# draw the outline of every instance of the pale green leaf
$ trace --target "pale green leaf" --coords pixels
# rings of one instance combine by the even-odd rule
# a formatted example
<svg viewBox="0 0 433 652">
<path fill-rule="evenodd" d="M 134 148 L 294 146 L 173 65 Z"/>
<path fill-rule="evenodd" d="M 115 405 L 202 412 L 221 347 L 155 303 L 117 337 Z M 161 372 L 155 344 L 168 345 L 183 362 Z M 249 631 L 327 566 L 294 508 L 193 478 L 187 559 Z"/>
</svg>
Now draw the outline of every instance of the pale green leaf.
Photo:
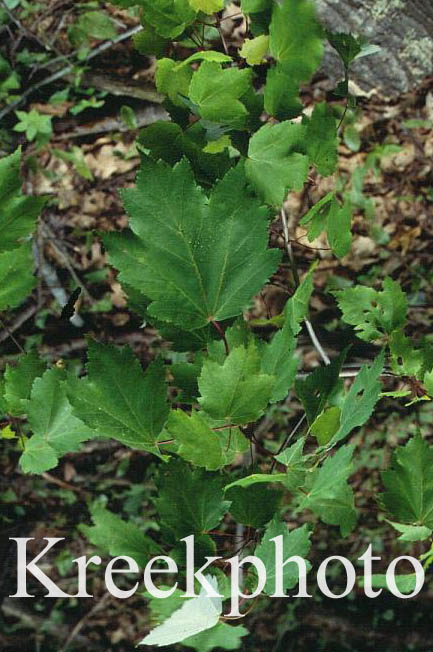
<svg viewBox="0 0 433 652">
<path fill-rule="evenodd" d="M 408 525 L 401 523 L 397 523 L 392 521 L 388 521 L 392 527 L 396 530 L 402 535 L 398 537 L 398 541 L 409 542 L 413 542 L 422 541 L 428 539 L 432 536 L 433 531 L 429 527 L 417 525 Z"/>
<path fill-rule="evenodd" d="M 176 611 L 160 625 L 153 630 L 138 645 L 148 645 L 165 646 L 174 644 L 183 641 L 187 638 L 196 635 L 217 625 L 222 611 L 222 602 L 221 598 L 206 597 L 206 589 L 202 588 L 199 596 L 186 601 L 181 608 Z M 218 581 L 212 576 L 206 574 L 205 578 L 218 594 Z"/>
<path fill-rule="evenodd" d="M 310 431 L 313 436 L 315 436 L 319 445 L 326 445 L 332 438 L 338 430 L 340 425 L 340 419 L 341 411 L 339 407 L 334 406 L 328 408 L 318 415 L 310 427 Z"/>
<path fill-rule="evenodd" d="M 265 35 L 260 35 L 253 39 L 245 39 L 242 47 L 239 51 L 239 55 L 246 60 L 249 65 L 258 65 L 264 62 L 264 59 L 268 51 L 269 45 L 269 36 Z"/>
<path fill-rule="evenodd" d="M 250 138 L 246 168 L 246 173 L 259 195 L 269 204 L 281 207 L 288 190 L 300 190 L 306 180 L 309 166 L 309 161 L 305 153 L 306 126 L 287 121 L 276 125 L 264 125 Z"/>
</svg>

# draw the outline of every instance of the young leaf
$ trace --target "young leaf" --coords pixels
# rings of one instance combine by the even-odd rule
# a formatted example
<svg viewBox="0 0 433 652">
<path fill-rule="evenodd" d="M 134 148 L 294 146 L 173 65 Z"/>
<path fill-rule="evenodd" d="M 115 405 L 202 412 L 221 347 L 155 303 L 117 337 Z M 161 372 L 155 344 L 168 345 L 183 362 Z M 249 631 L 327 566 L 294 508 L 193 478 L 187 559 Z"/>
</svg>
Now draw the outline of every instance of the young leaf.
<svg viewBox="0 0 433 652">
<path fill-rule="evenodd" d="M 360 285 L 342 290 L 338 290 L 331 293 L 336 297 L 338 305 L 343 314 L 343 320 L 347 323 L 353 325 L 358 336 L 364 340 L 375 340 L 386 334 L 391 334 L 394 330 L 403 326 L 405 322 L 407 310 L 407 303 L 406 296 L 398 283 L 387 276 L 383 282 L 383 291 L 377 291 L 370 287 Z"/>
<path fill-rule="evenodd" d="M 244 126 L 248 112 L 246 108 L 240 99 L 249 89 L 252 81 L 252 69 L 244 69 L 232 68 L 222 69 L 221 65 L 214 62 L 204 61 L 193 75 L 190 85 L 188 95 L 190 100 L 197 105 L 199 113 L 203 119 L 217 123 L 221 123 L 238 128 Z"/>
<path fill-rule="evenodd" d="M 297 124 L 287 121 L 276 125 L 264 125 L 249 140 L 248 156 L 245 166 L 247 176 L 265 202 L 274 206 L 281 206 L 288 190 L 300 190 L 306 179 L 310 162 L 305 154 L 306 126 L 301 124 Z"/>
<path fill-rule="evenodd" d="M 155 75 L 155 82 L 158 92 L 167 95 L 173 104 L 179 106 L 185 106 L 182 97 L 188 94 L 189 85 L 192 77 L 192 70 L 187 66 L 179 66 L 176 61 L 168 58 L 162 58 L 157 61 L 157 67 Z"/>
<path fill-rule="evenodd" d="M 188 0 L 190 5 L 194 10 L 203 12 L 208 15 L 210 15 L 221 10 L 224 6 L 224 0 Z"/>
<path fill-rule="evenodd" d="M 167 393 L 164 367 L 161 361 L 152 362 L 144 374 L 137 359 L 128 347 L 119 348 L 90 341 L 88 350 L 87 377 L 79 380 L 71 377 L 68 384 L 68 397 L 74 409 L 74 414 L 93 430 L 94 435 L 116 439 L 129 446 L 153 452 L 158 454 L 158 449 L 155 443 L 168 415 L 169 408 L 166 398 Z"/>
<path fill-rule="evenodd" d="M 287 524 L 275 517 L 268 525 L 264 533 L 261 541 L 254 551 L 254 555 L 263 561 L 266 569 L 266 582 L 263 592 L 268 595 L 272 595 L 275 591 L 275 580 L 276 576 L 275 559 L 275 543 L 270 539 L 282 535 L 283 549 L 283 559 L 285 560 L 292 556 L 299 556 L 305 559 L 311 549 L 310 534 L 307 524 L 293 530 L 289 530 Z M 283 569 L 283 590 L 287 590 L 292 588 L 297 585 L 299 577 L 298 566 L 294 561 L 285 565 Z M 307 572 L 311 569 L 311 564 L 306 560 Z"/>
<path fill-rule="evenodd" d="M 267 212 L 248 190 L 242 164 L 231 170 L 214 188 L 209 201 L 195 183 L 189 164 L 184 160 L 172 169 L 164 163 L 147 160 L 143 164 L 135 189 L 125 191 L 124 199 L 130 218 L 131 227 L 136 235 L 112 234 L 105 241 L 113 263 L 120 269 L 120 280 L 138 289 L 152 300 L 148 310 L 150 315 L 159 319 L 172 322 L 184 330 L 192 330 L 206 326 L 211 321 L 221 321 L 241 313 L 275 270 L 280 257 L 280 251 L 267 249 Z"/>
<path fill-rule="evenodd" d="M 242 47 L 239 51 L 239 55 L 247 60 L 245 61 L 250 65 L 258 65 L 263 63 L 265 55 L 267 54 L 269 46 L 269 36 L 265 35 L 260 35 L 253 39 L 246 39 L 244 42 Z"/>
<path fill-rule="evenodd" d="M 199 469 L 191 470 L 187 464 L 179 460 L 173 460 L 162 468 L 157 482 L 158 492 L 158 497 L 155 504 L 162 523 L 172 531 L 177 540 L 192 534 L 202 534 L 216 527 L 229 509 L 230 502 L 225 500 L 223 494 L 223 486 L 224 480 L 220 475 Z"/>
<path fill-rule="evenodd" d="M 318 415 L 311 425 L 310 430 L 311 434 L 316 437 L 318 444 L 322 446 L 326 445 L 333 437 L 339 429 L 340 425 L 340 419 L 341 411 L 339 407 L 334 406 L 328 408 Z"/>
<path fill-rule="evenodd" d="M 429 527 L 417 525 L 409 525 L 388 521 L 392 527 L 396 530 L 401 534 L 398 538 L 399 541 L 408 542 L 413 542 L 422 541 L 428 539 L 432 536 L 433 532 Z"/>
<path fill-rule="evenodd" d="M 91 430 L 72 414 L 72 408 L 66 396 L 65 381 L 66 376 L 62 370 L 55 368 L 45 371 L 42 377 L 35 379 L 32 389 L 27 411 L 29 424 L 32 428 L 33 436 L 27 440 L 20 461 L 20 465 L 24 472 L 40 473 L 56 466 L 59 457 L 66 453 L 78 450 L 81 442 L 91 438 L 93 434 Z M 55 461 L 53 456 L 52 451 L 55 455 Z"/>
<path fill-rule="evenodd" d="M 244 424 L 256 421 L 263 412 L 270 400 L 275 382 L 275 377 L 260 372 L 260 359 L 256 348 L 253 343 L 248 348 L 241 346 L 234 348 L 227 357 L 222 366 L 210 359 L 205 360 L 198 383 L 201 396 L 199 402 L 203 410 L 208 413 L 218 426 L 229 424 Z"/>
<path fill-rule="evenodd" d="M 339 525 L 342 537 L 348 535 L 355 525 L 356 519 L 356 512 L 354 506 L 354 500 L 352 488 L 347 484 L 347 480 L 352 471 L 352 465 L 351 460 L 354 447 L 347 445 L 342 447 L 332 456 L 328 457 L 318 471 L 314 472 L 309 479 L 309 485 L 307 489 L 307 495 L 302 499 L 298 509 L 309 509 L 319 516 L 323 522 L 332 525 Z"/>
<path fill-rule="evenodd" d="M 125 521 L 115 514 L 96 503 L 91 509 L 91 514 L 94 525 L 90 526 L 83 524 L 79 528 L 90 542 L 102 550 L 107 552 L 112 556 L 130 556 L 136 561 L 139 566 L 144 568 L 151 557 L 161 553 L 159 546 L 149 537 L 143 533 L 135 523 Z"/>
<path fill-rule="evenodd" d="M 410 524 L 423 526 L 433 529 L 433 478 L 431 471 L 433 460 L 433 448 L 426 443 L 419 433 L 404 446 L 399 446 L 394 452 L 392 464 L 392 468 L 382 473 L 382 480 L 386 491 L 380 495 L 380 503 L 397 521 Z"/>
</svg>

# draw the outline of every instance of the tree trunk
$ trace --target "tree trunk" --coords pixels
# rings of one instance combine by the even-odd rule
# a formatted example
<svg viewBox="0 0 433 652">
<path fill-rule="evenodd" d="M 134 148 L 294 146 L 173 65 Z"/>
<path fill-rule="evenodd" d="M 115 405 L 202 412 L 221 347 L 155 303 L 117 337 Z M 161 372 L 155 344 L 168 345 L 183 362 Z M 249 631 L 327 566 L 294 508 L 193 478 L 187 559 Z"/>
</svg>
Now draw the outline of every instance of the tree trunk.
<svg viewBox="0 0 433 652">
<path fill-rule="evenodd" d="M 380 53 L 355 61 L 351 70 L 351 77 L 361 89 L 368 92 L 374 89 L 381 95 L 387 97 L 395 97 L 419 86 L 425 77 L 433 74 L 433 2 L 429 0 L 316 0 L 316 4 L 322 23 L 333 32 L 350 32 L 356 35 L 363 35 L 372 43 L 379 45 L 383 49 Z M 338 57 L 332 48 L 328 48 L 324 58 L 323 70 L 334 81 L 342 78 L 342 66 L 336 64 Z"/>
</svg>

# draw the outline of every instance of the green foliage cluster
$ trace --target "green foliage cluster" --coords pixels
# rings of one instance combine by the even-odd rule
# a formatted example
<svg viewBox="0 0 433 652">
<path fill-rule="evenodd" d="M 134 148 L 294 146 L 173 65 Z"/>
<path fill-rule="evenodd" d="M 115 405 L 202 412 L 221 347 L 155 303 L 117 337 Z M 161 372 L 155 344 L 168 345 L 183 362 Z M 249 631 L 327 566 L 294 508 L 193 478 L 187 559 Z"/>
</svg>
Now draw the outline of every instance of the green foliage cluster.
<svg viewBox="0 0 433 652">
<path fill-rule="evenodd" d="M 110 260 L 137 314 L 157 329 L 173 350 L 187 352 L 184 361 L 168 366 L 160 356 L 144 369 L 130 349 L 89 341 L 86 371 L 81 378 L 55 366 L 48 367 L 34 351 L 23 355 L 16 366 L 7 366 L 2 382 L 1 405 L 3 412 L 21 423 L 22 471 L 38 474 L 56 466 L 60 457 L 90 438 L 106 437 L 154 455 L 158 466 L 156 507 L 164 539 L 158 542 L 97 504 L 92 511 L 93 525 L 81 528 L 91 542 L 113 555 L 128 554 L 140 563 L 163 550 L 182 560 L 176 541 L 194 533 L 205 555 L 216 548 L 210 532 L 229 514 L 239 524 L 259 530 L 253 552 L 270 568 L 265 593 L 273 593 L 271 538 L 283 534 L 285 555 L 309 555 L 311 531 L 316 519 L 339 529 L 344 538 L 354 529 L 358 515 L 350 482 L 354 447 L 346 442 L 353 430 L 367 422 L 381 397 L 385 354 L 395 375 L 416 379 L 421 390 L 415 400 L 433 397 L 433 359 L 426 342 L 414 344 L 405 334 L 407 299 L 398 283 L 387 277 L 381 291 L 361 285 L 333 292 L 345 322 L 362 339 L 381 347 L 372 365 L 365 365 L 347 390 L 339 376 L 348 350 L 304 379 L 297 377 L 298 361 L 294 354 L 300 329 L 308 317 L 315 270 L 311 268 L 289 299 L 281 315 L 265 322 L 274 329 L 270 339 L 257 336 L 254 321 L 244 317 L 254 298 L 278 270 L 284 253 L 269 244 L 269 225 L 290 191 L 301 190 L 311 169 L 326 177 L 337 169 L 338 113 L 328 103 L 318 103 L 307 117 L 298 90 L 318 70 L 326 38 L 342 58 L 346 77 L 335 93 L 348 99 L 349 64 L 356 58 L 374 51 L 352 35 L 325 33 L 309 0 L 242 0 L 241 11 L 249 18 L 250 36 L 235 58 L 214 47 L 223 0 L 116 0 L 119 7 L 139 6 L 143 28 L 134 41 L 139 52 L 157 54 L 156 84 L 172 121 L 152 124 L 138 137 L 142 162 L 135 187 L 121 192 L 130 225 L 123 231 L 102 236 Z M 18 306 L 34 288 L 30 235 L 44 200 L 20 194 L 20 151 L 0 160 L 0 311 Z M 404 541 L 424 540 L 432 531 L 431 447 L 419 435 L 396 451 L 392 468 L 384 473 L 381 503 Z M 221 606 L 201 596 L 181 603 L 176 592 L 169 600 L 150 602 L 156 628 L 143 643 L 165 645 L 181 642 L 202 652 L 218 647 L 237 650 L 247 630 L 220 622 Z M 273 403 L 283 401 L 293 391 L 305 410 L 308 432 L 273 455 L 276 466 L 261 474 L 231 465 L 249 450 L 255 425 Z M 311 241 L 325 231 L 334 255 L 343 258 L 351 247 L 351 204 L 331 191 L 302 218 Z M 90 11 L 82 15 L 69 37 L 84 48 L 88 37 L 111 38 L 116 30 L 107 17 Z M 49 130 L 49 118 L 22 112 L 16 129 L 26 132 L 29 140 Z M 194 44 L 201 46 L 185 60 L 168 58 L 172 41 Z M 290 531 L 284 518 L 285 511 L 309 513 L 311 523 Z M 284 586 L 288 590 L 297 584 L 293 567 L 285 567 Z M 13 74 L 3 65 L 3 88 L 14 88 Z M 176 634 L 178 621 L 192 621 L 189 635 Z M 210 579 L 224 587 L 222 573 Z"/>
</svg>

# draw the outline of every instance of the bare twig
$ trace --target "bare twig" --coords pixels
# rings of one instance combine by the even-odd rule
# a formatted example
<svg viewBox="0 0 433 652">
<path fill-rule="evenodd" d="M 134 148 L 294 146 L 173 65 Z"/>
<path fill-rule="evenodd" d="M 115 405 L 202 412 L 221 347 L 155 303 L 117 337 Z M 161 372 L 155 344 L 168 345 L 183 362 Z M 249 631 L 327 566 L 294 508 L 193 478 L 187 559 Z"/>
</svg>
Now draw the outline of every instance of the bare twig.
<svg viewBox="0 0 433 652">
<path fill-rule="evenodd" d="M 75 626 L 58 652 L 65 652 L 69 646 L 76 637 L 87 622 L 93 615 L 105 607 L 111 598 L 111 594 L 106 592 L 103 596 L 92 609 L 85 614 Z"/>
<path fill-rule="evenodd" d="M 0 332 L 0 342 L 6 340 L 13 333 L 17 330 L 29 319 L 37 312 L 37 305 L 31 305 L 19 315 L 16 318 L 12 323 L 4 327 L 3 332 Z"/>
</svg>

